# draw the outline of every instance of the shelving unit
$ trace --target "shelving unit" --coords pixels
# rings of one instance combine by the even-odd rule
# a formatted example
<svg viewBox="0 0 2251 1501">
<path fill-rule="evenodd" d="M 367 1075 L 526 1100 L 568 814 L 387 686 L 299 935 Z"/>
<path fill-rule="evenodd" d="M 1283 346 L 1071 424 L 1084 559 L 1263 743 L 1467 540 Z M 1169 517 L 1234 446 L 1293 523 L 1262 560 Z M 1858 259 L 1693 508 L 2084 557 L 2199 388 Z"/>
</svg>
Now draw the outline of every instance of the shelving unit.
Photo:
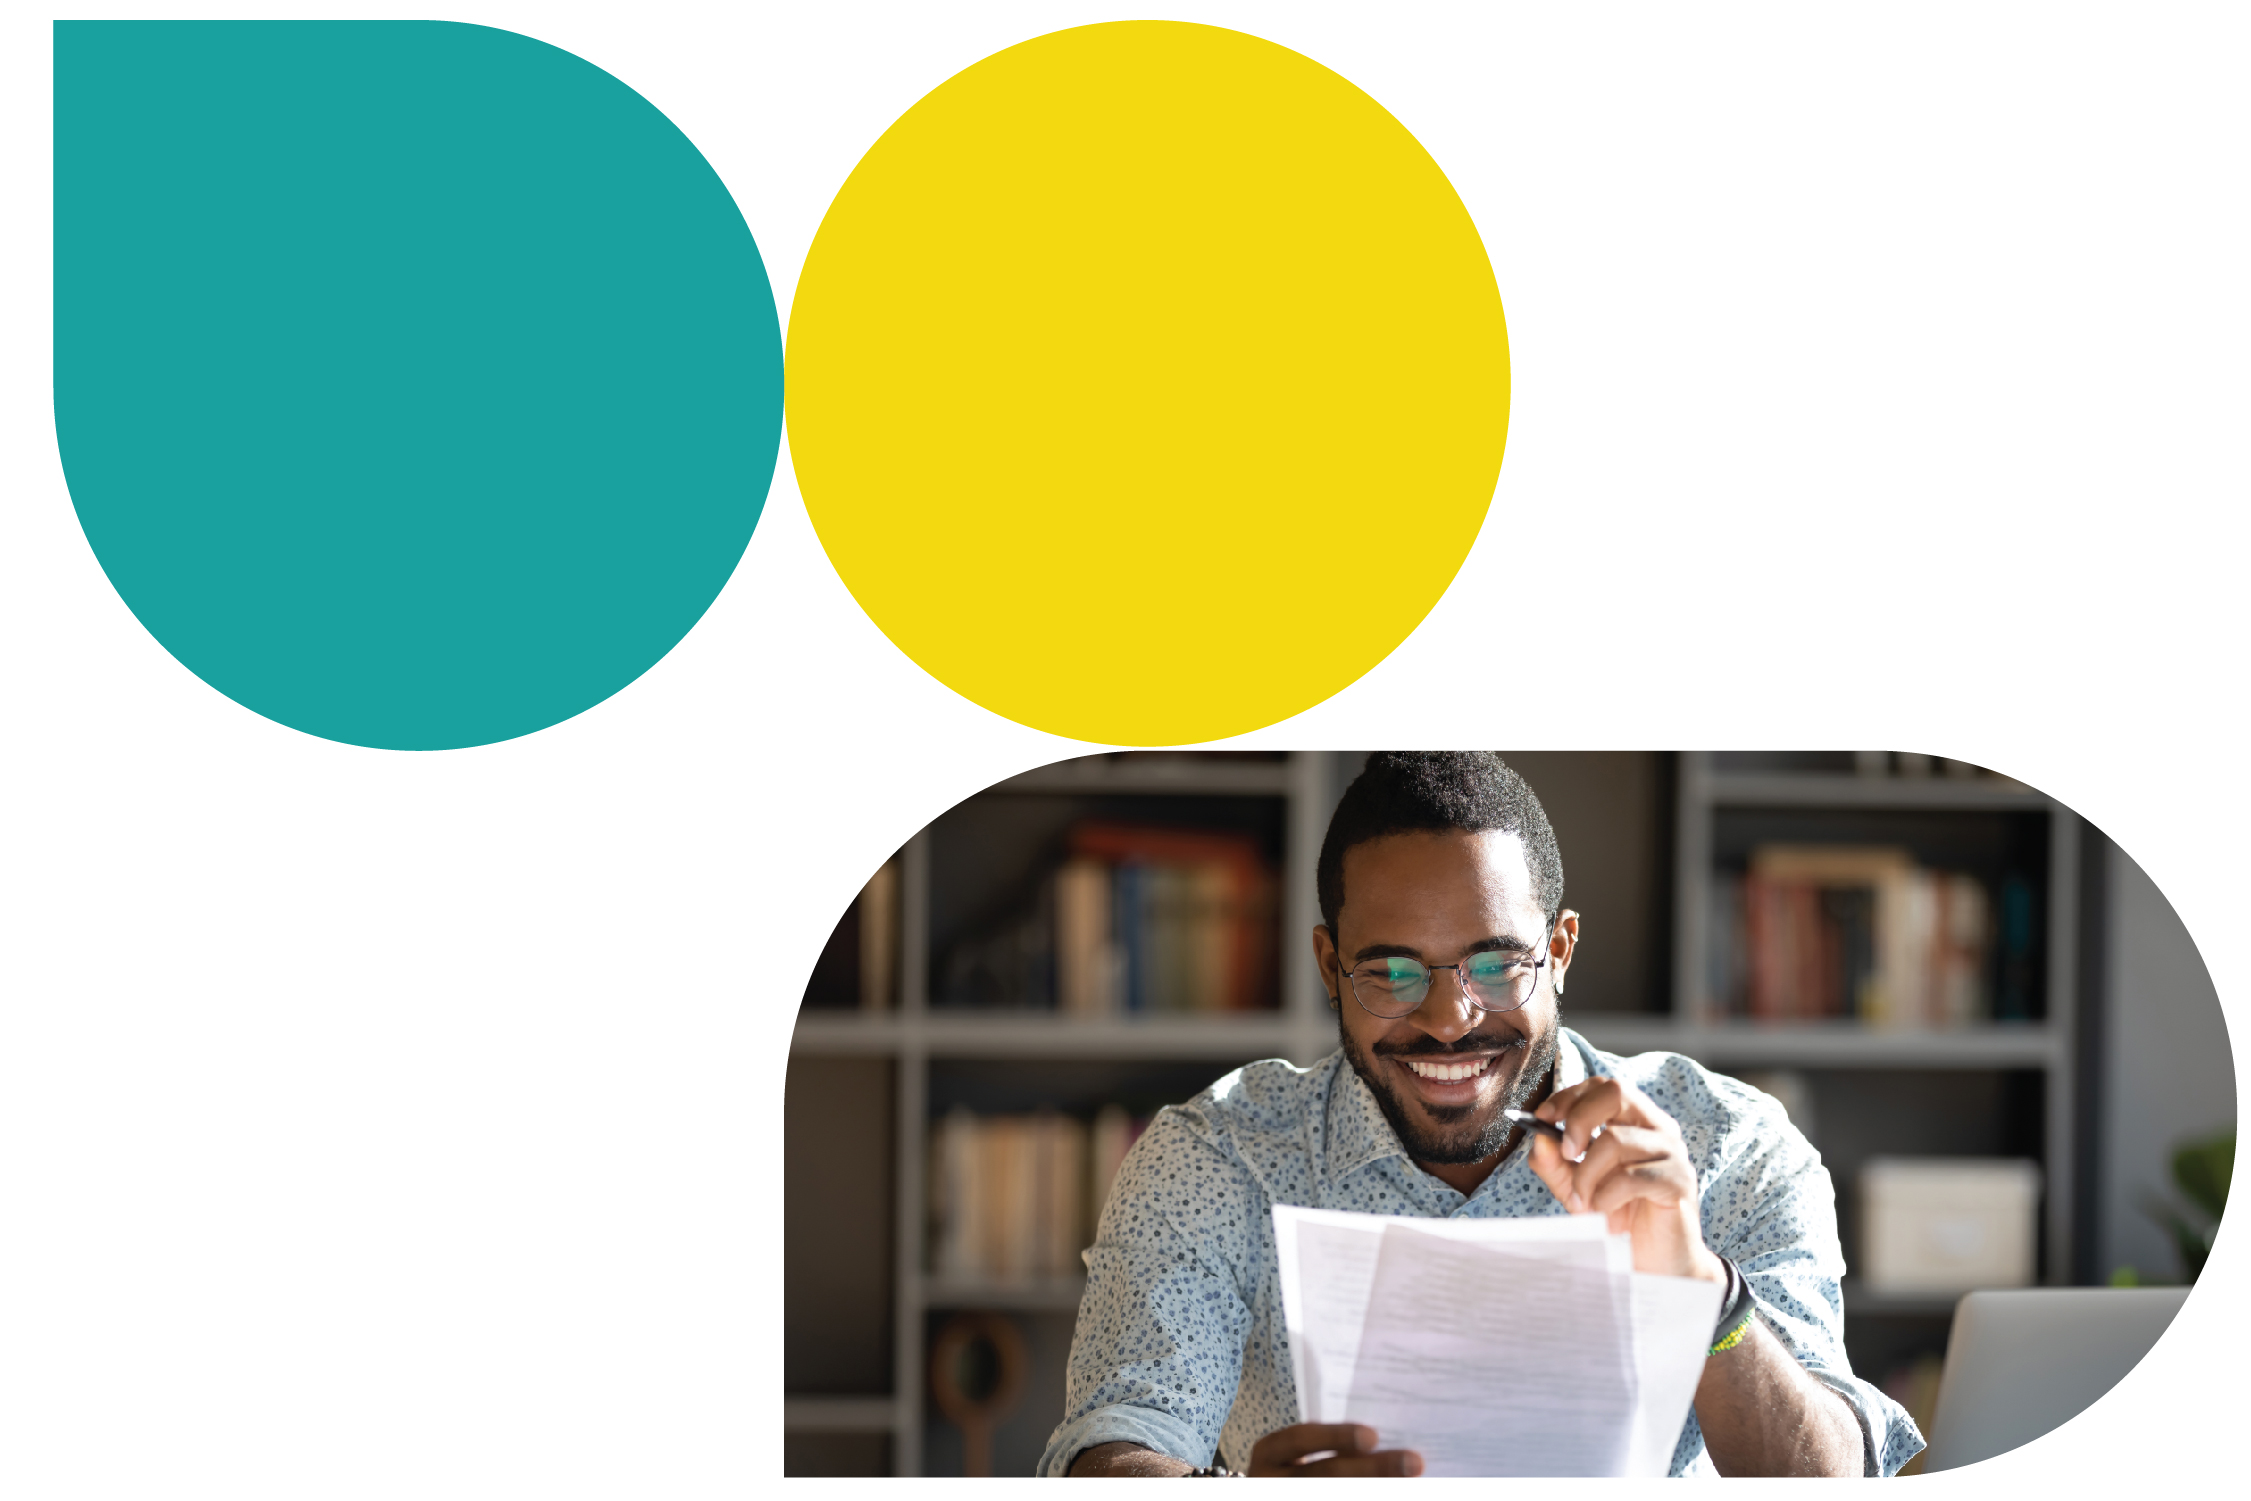
<svg viewBox="0 0 2251 1501">
<path fill-rule="evenodd" d="M 2039 1275 L 2049 1285 L 2074 1282 L 2077 1233 L 2078 962 L 2080 938 L 2080 820 L 2070 810 L 2028 787 L 1988 774 L 1945 776 L 1739 766 L 1711 753 L 1678 756 L 1674 838 L 1673 1015 L 1656 1023 L 1584 1028 L 1596 1044 L 1617 1052 L 1668 1047 L 1724 1071 L 1792 1070 L 1805 1082 L 1813 1107 L 1814 1140 L 1832 1174 L 1848 1268 L 1859 1256 L 1858 1169 L 1873 1154 L 2032 1156 L 2042 1164 L 2044 1195 Z M 1708 906 L 1727 844 L 1774 837 L 1817 843 L 1945 843 L 1949 829 L 2012 829 L 2038 845 L 2039 974 L 2034 1018 L 1945 1030 L 1890 1030 L 1853 1022 L 1758 1024 L 1718 1017 L 1706 950 Z M 1847 1350 L 1860 1374 L 1872 1381 L 1942 1354 L 1956 1299 L 1946 1295 L 1878 1293 L 1848 1273 L 1842 1287 Z"/>
<path fill-rule="evenodd" d="M 1710 752 L 1680 754 L 1675 837 L 1674 1018 L 1669 1040 L 1665 1028 L 1618 1040 L 1640 1048 L 1667 1046 L 1714 1066 L 1840 1070 L 2018 1070 L 2039 1074 L 2043 1101 L 2042 1164 L 2045 1181 L 2045 1281 L 2060 1285 L 2072 1281 L 2075 986 L 2079 820 L 2070 810 L 2024 785 L 1984 774 L 1974 778 L 1723 769 Z M 1736 810 L 1817 817 L 1824 814 L 2012 814 L 2045 824 L 2042 1015 L 2034 1021 L 1989 1024 L 1959 1030 L 1893 1031 L 1848 1022 L 1761 1026 L 1745 1022 L 1699 1023 L 1717 1010 L 1707 981 L 1706 917 L 1715 867 L 1715 822 Z"/>
<path fill-rule="evenodd" d="M 890 1060 L 895 1092 L 892 1394 L 887 1397 L 788 1396 L 784 1429 L 793 1433 L 880 1432 L 889 1436 L 892 1470 L 900 1476 L 924 1473 L 927 1426 L 926 1325 L 932 1312 L 979 1308 L 1029 1316 L 1068 1316 L 1077 1308 L 1084 1278 L 1062 1277 L 1014 1283 L 932 1276 L 927 1270 L 925 1162 L 928 1150 L 933 1068 L 989 1062 L 1201 1064 L 1212 1079 L 1240 1062 L 1279 1056 L 1308 1063 L 1331 1048 L 1334 1028 L 1304 935 L 1318 919 L 1313 868 L 1336 794 L 1331 754 L 1294 752 L 1277 761 L 1235 760 L 1147 753 L 1097 756 L 1037 769 L 989 788 L 969 801 L 1045 797 L 1142 800 L 1176 810 L 1180 799 L 1271 799 L 1281 806 L 1279 1008 L 1266 1012 L 1077 1019 L 1048 1012 L 970 1013 L 932 1005 L 932 829 L 920 832 L 901 851 L 901 964 L 895 1010 L 802 1012 L 793 1037 L 792 1058 L 851 1057 Z"/>
</svg>

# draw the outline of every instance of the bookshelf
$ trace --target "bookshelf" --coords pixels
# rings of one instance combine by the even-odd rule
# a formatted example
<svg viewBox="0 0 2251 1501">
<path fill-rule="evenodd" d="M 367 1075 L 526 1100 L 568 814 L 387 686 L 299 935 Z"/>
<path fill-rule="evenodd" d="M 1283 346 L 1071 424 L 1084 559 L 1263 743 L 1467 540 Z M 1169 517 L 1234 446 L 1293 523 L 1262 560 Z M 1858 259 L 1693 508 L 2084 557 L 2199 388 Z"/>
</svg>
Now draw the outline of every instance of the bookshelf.
<svg viewBox="0 0 2251 1501">
<path fill-rule="evenodd" d="M 890 1474 L 919 1475 L 938 1462 L 945 1434 L 926 1397 L 929 1338 L 935 1320 L 958 1310 L 1003 1311 L 1027 1326 L 1035 1387 L 1060 1388 L 1061 1362 L 1084 1283 L 1076 1275 L 1000 1280 L 933 1274 L 929 1269 L 927 1159 L 933 1126 L 950 1102 L 971 1101 L 1004 1111 L 1037 1097 L 1059 1099 L 1067 1109 L 1133 1086 L 1152 1097 L 1185 1098 L 1240 1062 L 1279 1056 L 1307 1063 L 1331 1049 L 1334 1029 L 1306 941 L 1289 942 L 1318 921 L 1313 867 L 1335 797 L 1336 758 L 1328 753 L 1287 753 L 1265 758 L 1118 752 L 1038 768 L 977 793 L 912 838 L 899 854 L 899 964 L 891 1008 L 804 1008 L 792 1037 L 792 1063 L 855 1063 L 887 1072 L 891 1096 L 889 1381 L 887 1395 L 792 1392 L 785 1397 L 785 1446 L 881 1439 L 852 1452 L 864 1461 L 881 1451 Z M 1077 1017 L 1054 1011 L 951 1007 L 932 990 L 950 935 L 979 900 L 1006 901 L 1011 875 L 1037 863 L 1067 821 L 1092 816 L 1191 826 L 1215 822 L 1255 828 L 1270 842 L 1279 883 L 1272 1006 L 1260 1010 Z M 1058 1414 L 1020 1413 L 1018 1449 L 1035 1426 L 1040 1444 Z M 998 862 L 980 862 L 970 842 L 999 851 Z M 1009 1098 L 1014 1080 L 1023 1080 L 1024 1100 Z"/>
<path fill-rule="evenodd" d="M 935 1124 L 954 1104 L 1003 1113 L 1049 1102 L 1079 1114 L 1125 1090 L 1150 1100 L 1185 1098 L 1233 1065 L 1268 1056 L 1310 1062 L 1333 1048 L 1334 1027 L 1303 936 L 1318 921 L 1313 867 L 1331 808 L 1361 757 L 1317 751 L 1256 757 L 1117 752 L 1039 768 L 975 794 L 912 838 L 897 857 L 897 972 L 888 1007 L 864 1010 L 856 980 L 811 986 L 792 1039 L 792 1072 L 830 1070 L 795 1108 L 820 1131 L 843 1128 L 879 1090 L 888 1157 L 847 1219 L 887 1243 L 887 1303 L 859 1334 L 883 1370 L 861 1369 L 851 1390 L 792 1389 L 784 1405 L 785 1442 L 802 1472 L 944 1473 L 954 1456 L 927 1394 L 929 1338 L 956 1311 L 1004 1312 L 1027 1329 L 1033 1391 L 1057 1393 L 1083 1279 L 1064 1275 L 1002 1280 L 930 1272 L 928 1154 Z M 1808 1089 L 1811 1133 L 1832 1169 L 1848 1262 L 1857 1256 L 1856 1169 L 1870 1154 L 2035 1156 L 2045 1173 L 2041 1274 L 2051 1284 L 2073 1281 L 2077 936 L 2081 916 L 2078 818 L 2037 792 L 1991 774 L 1876 774 L 1865 758 L 1684 753 L 1640 758 L 1639 776 L 1661 775 L 1670 795 L 1634 816 L 1652 837 L 1598 857 L 1654 878 L 1648 914 L 1591 913 L 1592 931 L 1613 944 L 1629 921 L 1654 960 L 1655 991 L 1576 994 L 1564 1020 L 1607 1052 L 1677 1051 L 1727 1074 L 1792 1075 Z M 1273 1005 L 1259 1010 L 1090 1016 L 945 1004 L 941 961 L 974 908 L 1025 900 L 1023 882 L 1071 819 L 1138 817 L 1165 824 L 1248 827 L 1268 841 L 1279 883 Z M 1872 1026 L 1857 1020 L 1750 1021 L 1711 992 L 1707 927 L 1713 889 L 1761 840 L 1907 846 L 1931 863 L 1977 870 L 1989 883 L 2014 870 L 2038 889 L 2039 969 L 2026 1016 L 1942 1029 Z M 1861 1374 L 1881 1381 L 1886 1365 L 1942 1348 L 1952 1299 L 1879 1295 L 1847 1277 L 1847 1341 Z M 1055 1420 L 1030 1401 L 996 1441 L 1003 1473 Z M 1595 876 L 1589 842 L 1546 791 L 1568 868 Z M 1582 808 L 1616 807 L 1616 795 L 1599 786 L 1575 794 Z M 1561 787 L 1569 759 L 1540 755 Z"/>
<path fill-rule="evenodd" d="M 2078 961 L 2084 920 L 2100 919 L 2081 902 L 2081 822 L 2071 810 L 2020 783 L 1965 767 L 1942 768 L 1921 757 L 1705 754 L 1679 754 L 1673 814 L 1672 1015 L 1583 1028 L 1592 1041 L 1613 1052 L 1670 1047 L 1724 1072 L 1788 1071 L 1809 1101 L 1809 1131 L 1835 1181 L 1840 1232 L 1849 1267 L 1860 1257 L 1858 1169 L 1872 1155 L 2032 1157 L 2042 1165 L 2039 1280 L 2064 1285 L 2078 1278 L 2073 1252 L 2087 1242 L 2075 1181 L 2084 1156 L 2077 1113 L 2080 1074 Z M 1766 841 L 1910 847 L 1920 861 L 1974 871 L 1988 887 L 2012 876 L 2033 893 L 2035 971 L 2015 1019 L 1929 1029 L 1874 1026 L 1858 1021 L 1752 1021 L 1728 1015 L 1727 998 L 1716 994 L 1714 884 L 1744 870 L 1747 849 Z M 1849 1274 L 1842 1285 L 1846 1345 L 1856 1371 L 1873 1382 L 1943 1357 L 1955 1298 L 1878 1292 Z"/>
<path fill-rule="evenodd" d="M 1715 1067 L 1835 1070 L 2016 1071 L 2040 1078 L 2045 1281 L 2065 1284 L 2072 1280 L 2075 968 L 2077 955 L 2079 818 L 2034 789 L 1998 776 L 1741 765 L 1766 759 L 1699 752 L 1679 755 L 1675 830 L 1673 1016 L 1665 1025 L 1621 1042 L 1670 1047 Z M 1722 1003 L 1712 992 L 1708 945 L 1712 881 L 1723 862 L 1755 838 L 1794 837 L 1811 841 L 1933 843 L 1959 863 L 1996 865 L 1995 845 L 2015 843 L 1998 858 L 2031 866 L 2038 892 L 2039 971 L 2032 1016 L 1953 1029 L 1885 1029 L 1852 1022 L 1761 1023 L 1715 1019 Z M 1841 1201 L 1851 1187 L 1839 1179 Z"/>
</svg>

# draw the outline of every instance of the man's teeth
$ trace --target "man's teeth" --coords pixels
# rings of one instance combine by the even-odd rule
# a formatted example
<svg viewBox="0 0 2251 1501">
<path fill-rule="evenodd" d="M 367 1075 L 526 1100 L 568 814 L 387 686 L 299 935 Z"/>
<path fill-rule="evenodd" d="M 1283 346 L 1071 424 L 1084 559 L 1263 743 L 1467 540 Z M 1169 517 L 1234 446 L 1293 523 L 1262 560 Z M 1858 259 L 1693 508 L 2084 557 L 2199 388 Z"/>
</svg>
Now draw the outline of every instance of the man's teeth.
<svg viewBox="0 0 2251 1501">
<path fill-rule="evenodd" d="M 1408 1067 L 1419 1076 L 1428 1079 L 1446 1081 L 1456 1081 L 1479 1076 L 1484 1070 L 1491 1059 L 1482 1058 L 1472 1061 L 1457 1063 L 1436 1063 L 1405 1060 Z"/>
</svg>

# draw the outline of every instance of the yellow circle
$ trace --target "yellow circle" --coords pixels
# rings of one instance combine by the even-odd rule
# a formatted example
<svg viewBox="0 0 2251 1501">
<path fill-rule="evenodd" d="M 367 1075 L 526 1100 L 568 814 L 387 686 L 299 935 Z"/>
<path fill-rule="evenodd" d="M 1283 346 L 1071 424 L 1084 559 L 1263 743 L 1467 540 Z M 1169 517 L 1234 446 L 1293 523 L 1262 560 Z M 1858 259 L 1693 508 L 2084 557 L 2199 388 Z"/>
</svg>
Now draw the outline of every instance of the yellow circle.
<svg viewBox="0 0 2251 1501">
<path fill-rule="evenodd" d="M 1039 730 L 1109 744 L 1179 745 L 1266 726 L 1328 698 L 1374 666 L 1420 622 L 1459 569 L 1491 503 L 1506 434 L 1509 382 L 1503 312 L 1490 264 L 1469 215 L 1438 166 L 1398 121 L 1350 82 L 1300 54 L 1248 34 L 1202 25 L 1140 20 L 1043 35 L 973 64 L 915 104 L 869 150 L 836 196 L 807 255 L 791 313 L 785 379 L 790 452 L 812 520 L 839 575 L 877 625 L 925 670 L 980 705 Z"/>
</svg>

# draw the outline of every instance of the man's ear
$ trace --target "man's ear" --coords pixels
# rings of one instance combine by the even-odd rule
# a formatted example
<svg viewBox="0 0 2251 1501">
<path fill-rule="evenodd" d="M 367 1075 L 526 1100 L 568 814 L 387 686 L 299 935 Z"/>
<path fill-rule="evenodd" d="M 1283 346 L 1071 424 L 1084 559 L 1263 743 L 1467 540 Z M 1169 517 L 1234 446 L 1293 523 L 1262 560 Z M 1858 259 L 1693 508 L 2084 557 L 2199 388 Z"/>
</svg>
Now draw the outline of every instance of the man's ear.
<svg viewBox="0 0 2251 1501">
<path fill-rule="evenodd" d="M 1580 915 L 1572 909 L 1563 909 L 1551 934 L 1550 951 L 1554 993 L 1560 997 L 1564 991 L 1566 974 L 1580 936 Z"/>
<path fill-rule="evenodd" d="M 1315 924 L 1311 934 L 1318 972 L 1332 1006 L 1337 1004 L 1339 997 L 1339 977 L 1334 939 L 1326 923 Z"/>
</svg>

